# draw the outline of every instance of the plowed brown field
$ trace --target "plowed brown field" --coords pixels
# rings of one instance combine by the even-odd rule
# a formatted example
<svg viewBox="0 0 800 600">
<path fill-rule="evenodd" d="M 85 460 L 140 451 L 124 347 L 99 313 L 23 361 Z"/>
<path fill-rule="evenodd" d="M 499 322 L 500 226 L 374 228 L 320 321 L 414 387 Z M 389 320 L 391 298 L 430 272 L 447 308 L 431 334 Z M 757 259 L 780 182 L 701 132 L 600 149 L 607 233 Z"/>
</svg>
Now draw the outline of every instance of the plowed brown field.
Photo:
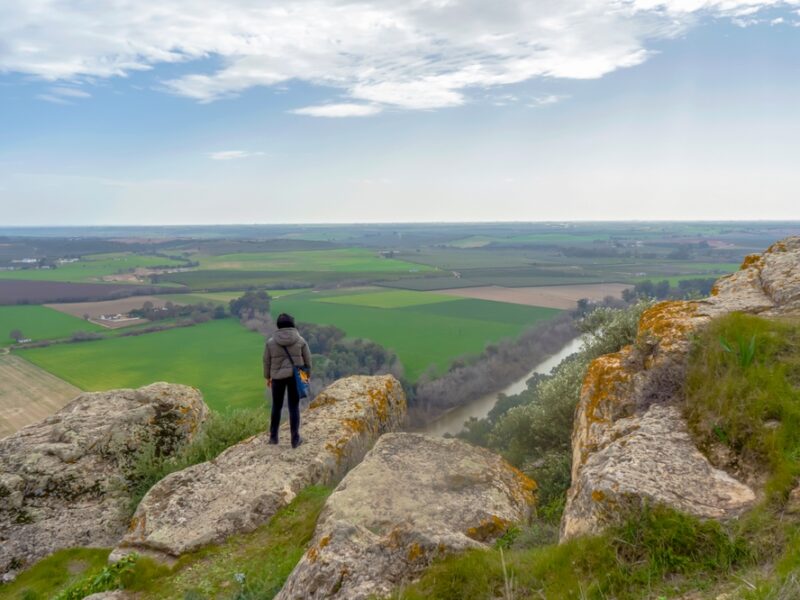
<svg viewBox="0 0 800 600">
<path fill-rule="evenodd" d="M 81 390 L 15 355 L 5 354 L 0 356 L 0 438 L 10 435 L 25 426 L 40 420 L 54 413 L 80 394 Z"/>
<path fill-rule="evenodd" d="M 466 298 L 471 298 L 561 309 L 574 309 L 577 305 L 577 301 L 584 298 L 596 301 L 602 300 L 607 296 L 621 297 L 622 291 L 633 286 L 623 284 L 610 283 L 606 284 L 583 284 L 552 286 L 545 286 L 514 288 L 494 286 L 463 288 L 459 288 L 444 290 L 436 290 L 436 294 L 446 294 Z"/>
</svg>

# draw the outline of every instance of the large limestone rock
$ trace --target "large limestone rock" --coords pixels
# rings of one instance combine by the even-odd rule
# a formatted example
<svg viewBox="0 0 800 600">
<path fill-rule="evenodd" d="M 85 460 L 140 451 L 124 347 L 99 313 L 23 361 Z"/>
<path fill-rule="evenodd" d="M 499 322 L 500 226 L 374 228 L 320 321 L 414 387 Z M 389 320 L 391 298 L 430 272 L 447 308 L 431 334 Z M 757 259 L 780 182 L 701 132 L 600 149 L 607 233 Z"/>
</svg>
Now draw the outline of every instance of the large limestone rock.
<svg viewBox="0 0 800 600">
<path fill-rule="evenodd" d="M 56 550 L 74 546 L 109 546 L 118 542 L 126 529 L 125 511 L 130 500 L 123 480 L 137 449 L 145 442 L 152 441 L 167 454 L 194 435 L 207 414 L 207 409 L 198 390 L 184 386 L 158 383 L 136 390 L 122 390 L 82 394 L 55 414 L 0 441 L 0 573 L 8 580 L 19 569 Z"/>
<path fill-rule="evenodd" d="M 620 514 L 619 506 L 646 502 L 661 503 L 703 518 L 726 518 L 738 515 L 753 503 L 756 496 L 753 490 L 719 469 L 715 469 L 693 444 L 679 409 L 691 334 L 716 317 L 734 311 L 772 316 L 800 314 L 800 236 L 776 243 L 762 254 L 748 256 L 739 271 L 718 281 L 709 298 L 699 301 L 670 301 L 657 304 L 641 316 L 636 344 L 616 353 L 600 357 L 591 363 L 584 381 L 573 433 L 572 485 L 562 523 L 562 539 L 598 531 Z"/>
<path fill-rule="evenodd" d="M 302 415 L 301 434 L 306 442 L 294 450 L 289 445 L 288 423 L 282 424 L 281 445 L 268 445 L 268 433 L 252 437 L 228 449 L 215 459 L 169 475 L 150 490 L 138 507 L 127 534 L 112 555 L 112 560 L 132 551 L 148 554 L 167 561 L 208 544 L 220 542 L 232 534 L 250 531 L 264 523 L 308 485 L 337 483 L 345 473 L 362 459 L 381 434 L 398 428 L 405 419 L 407 407 L 402 387 L 394 377 L 388 376 L 355 376 L 337 381 L 317 396 Z"/>
<path fill-rule="evenodd" d="M 288 579 L 277 600 L 328 599 L 358 600 L 388 595 L 395 587 L 418 576 L 436 557 L 453 552 L 482 547 L 503 533 L 511 523 L 527 520 L 533 501 L 534 483 L 495 454 L 458 440 L 429 437 L 421 434 L 396 433 L 383 436 L 361 464 L 348 474 L 329 498 L 321 515 L 311 546 Z"/>
</svg>

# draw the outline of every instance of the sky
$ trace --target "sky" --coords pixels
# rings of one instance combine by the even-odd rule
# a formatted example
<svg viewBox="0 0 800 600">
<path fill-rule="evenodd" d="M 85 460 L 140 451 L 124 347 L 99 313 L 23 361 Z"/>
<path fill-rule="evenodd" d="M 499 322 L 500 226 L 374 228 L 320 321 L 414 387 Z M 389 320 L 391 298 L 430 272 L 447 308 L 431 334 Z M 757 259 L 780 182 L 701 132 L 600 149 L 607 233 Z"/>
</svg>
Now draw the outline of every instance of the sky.
<svg viewBox="0 0 800 600">
<path fill-rule="evenodd" d="M 81 0 L 1 0 L 0 5 L 0 226 L 73 225 L 471 221 L 800 219 L 800 0 L 288 0 L 116 0 L 112 4 Z"/>
</svg>

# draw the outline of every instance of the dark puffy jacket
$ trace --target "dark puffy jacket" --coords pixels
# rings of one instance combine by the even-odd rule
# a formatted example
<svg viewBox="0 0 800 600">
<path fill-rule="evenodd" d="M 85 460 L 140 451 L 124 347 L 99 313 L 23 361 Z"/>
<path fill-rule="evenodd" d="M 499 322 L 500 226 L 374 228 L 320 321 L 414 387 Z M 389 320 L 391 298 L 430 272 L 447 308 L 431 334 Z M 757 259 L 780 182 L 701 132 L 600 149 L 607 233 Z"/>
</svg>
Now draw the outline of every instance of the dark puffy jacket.
<svg viewBox="0 0 800 600">
<path fill-rule="evenodd" d="M 266 342 L 263 360 L 264 368 L 264 378 L 269 379 L 285 379 L 293 376 L 292 364 L 287 355 L 285 348 L 291 356 L 295 366 L 304 367 L 310 372 L 312 362 L 307 342 L 303 339 L 295 328 L 284 328 L 278 330 Z"/>
</svg>

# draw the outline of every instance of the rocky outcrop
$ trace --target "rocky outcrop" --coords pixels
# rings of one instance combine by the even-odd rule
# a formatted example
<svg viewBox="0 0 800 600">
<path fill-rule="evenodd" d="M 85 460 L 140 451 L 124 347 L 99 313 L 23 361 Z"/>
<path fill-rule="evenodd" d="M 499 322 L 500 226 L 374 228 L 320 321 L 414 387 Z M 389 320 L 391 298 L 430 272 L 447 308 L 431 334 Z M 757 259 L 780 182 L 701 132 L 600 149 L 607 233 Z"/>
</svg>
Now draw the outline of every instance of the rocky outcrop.
<svg viewBox="0 0 800 600">
<path fill-rule="evenodd" d="M 331 599 L 356 600 L 389 595 L 395 587 L 417 576 L 437 557 L 453 552 L 483 547 L 506 531 L 510 524 L 526 520 L 533 502 L 534 483 L 493 453 L 454 439 L 435 438 L 419 434 L 397 433 L 383 436 L 361 464 L 347 475 L 329 498 L 320 517 L 314 539 L 276 599 L 280 600 Z"/>
<path fill-rule="evenodd" d="M 394 377 L 388 376 L 355 376 L 337 381 L 317 396 L 304 413 L 301 432 L 305 442 L 295 450 L 289 446 L 288 422 L 283 424 L 281 445 L 269 445 L 267 433 L 252 437 L 228 449 L 215 459 L 169 475 L 150 490 L 140 504 L 133 518 L 128 532 L 112 556 L 112 560 L 135 550 L 166 561 L 208 544 L 220 542 L 232 534 L 250 531 L 264 523 L 299 492 L 310 485 L 332 485 L 361 460 L 381 434 L 398 428 L 405 418 L 407 407 L 402 387 Z"/>
<path fill-rule="evenodd" d="M 753 503 L 756 496 L 753 490 L 710 464 L 692 442 L 680 410 L 687 355 L 691 344 L 691 334 L 716 317 L 735 311 L 774 316 L 800 313 L 800 236 L 776 243 L 762 254 L 748 256 L 739 271 L 718 281 L 709 298 L 698 301 L 671 301 L 659 303 L 646 311 L 641 317 L 636 343 L 614 354 L 602 356 L 590 364 L 582 389 L 573 432 L 572 483 L 561 527 L 562 539 L 598 531 L 620 514 L 619 507 L 643 502 L 660 503 L 703 518 L 725 518 L 738 515 Z"/>
<path fill-rule="evenodd" d="M 193 436 L 207 415 L 207 409 L 198 390 L 184 386 L 158 383 L 135 390 L 122 390 L 82 394 L 55 414 L 0 441 L 0 572 L 7 580 L 19 569 L 56 550 L 74 546 L 108 546 L 117 543 L 125 531 L 127 520 L 125 513 L 130 499 L 124 484 L 126 472 L 141 445 L 152 441 L 163 453 L 169 453 Z"/>
</svg>

